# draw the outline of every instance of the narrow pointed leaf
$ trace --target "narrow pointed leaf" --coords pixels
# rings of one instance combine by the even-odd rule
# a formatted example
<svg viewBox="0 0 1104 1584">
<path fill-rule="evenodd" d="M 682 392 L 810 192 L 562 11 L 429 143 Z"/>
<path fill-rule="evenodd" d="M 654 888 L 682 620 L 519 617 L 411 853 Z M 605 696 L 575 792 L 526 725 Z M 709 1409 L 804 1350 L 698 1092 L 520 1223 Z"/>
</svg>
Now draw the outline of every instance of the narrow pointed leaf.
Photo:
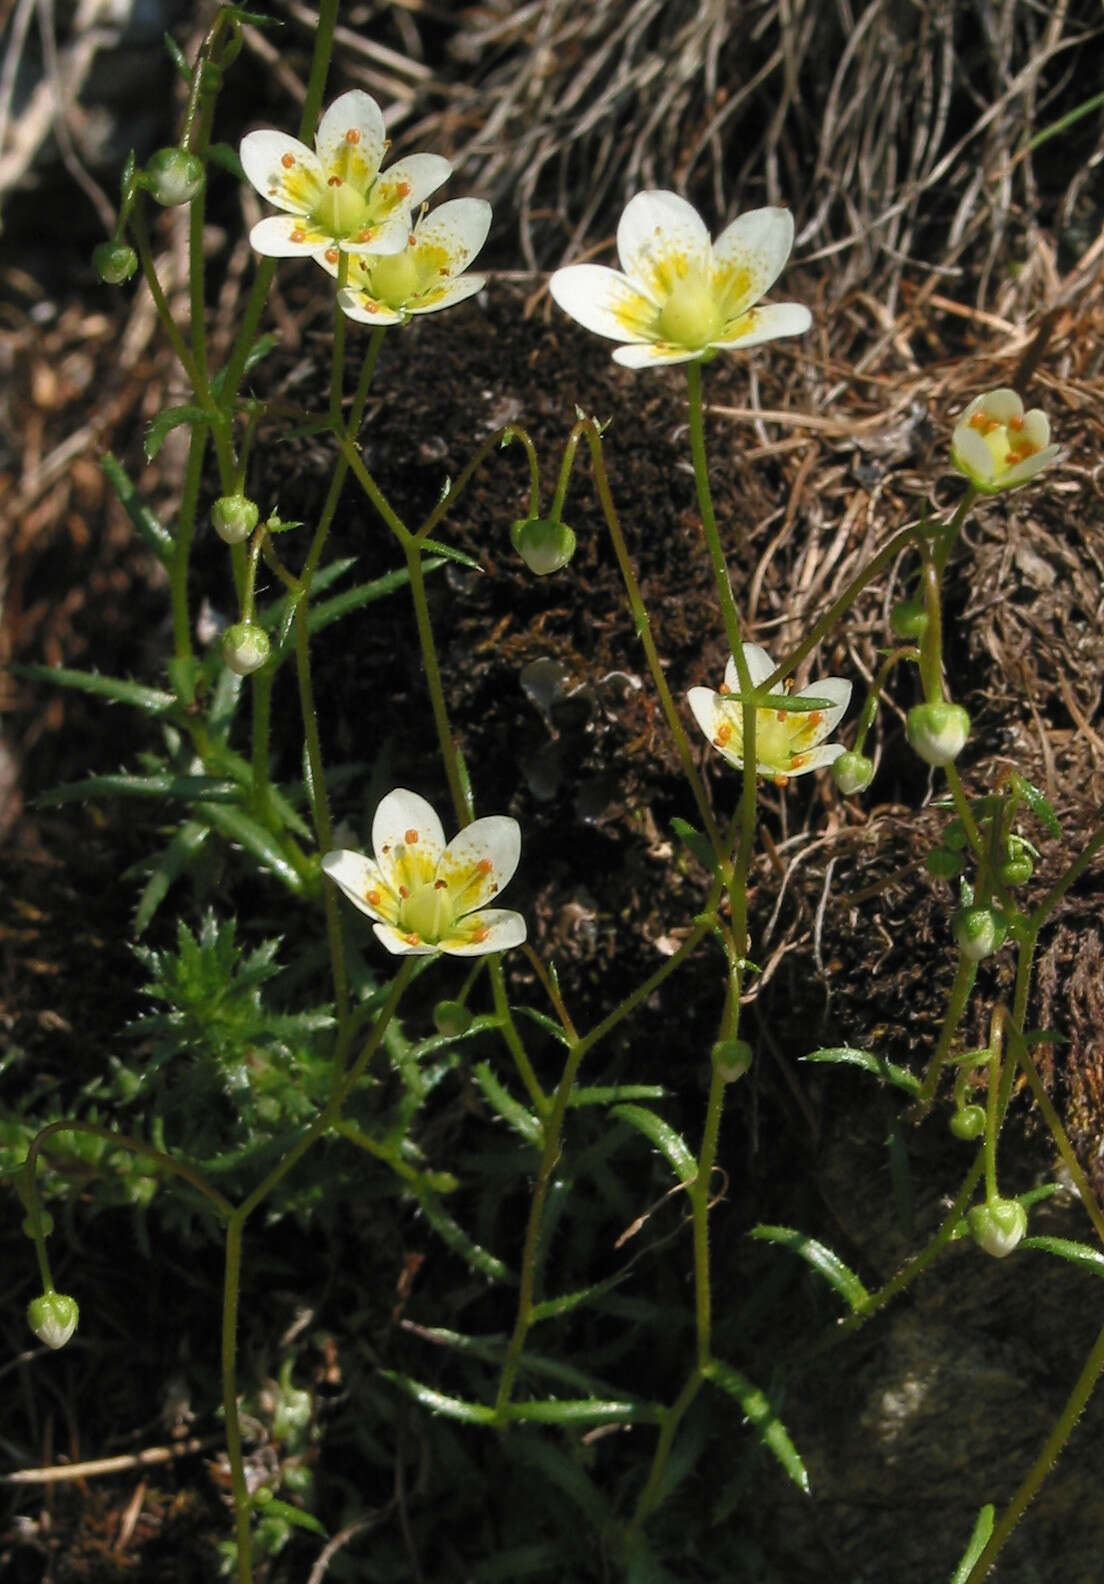
<svg viewBox="0 0 1104 1584">
<path fill-rule="evenodd" d="M 572 1426 L 629 1422 L 657 1422 L 661 1414 L 656 1405 L 625 1400 L 615 1401 L 587 1398 L 512 1403 L 507 1412 L 508 1419 L 517 1422 L 532 1422 Z"/>
<path fill-rule="evenodd" d="M 646 1108 L 629 1104 L 614 1106 L 609 1115 L 632 1126 L 650 1141 L 664 1156 L 682 1183 L 692 1182 L 697 1174 L 697 1161 L 684 1139 L 665 1121 Z"/>
<path fill-rule="evenodd" d="M 483 568 L 478 561 L 461 551 L 439 541 L 427 538 L 419 542 L 421 550 L 457 563 L 469 570 L 482 572 Z"/>
<path fill-rule="evenodd" d="M 477 1065 L 473 1070 L 473 1075 L 485 1098 L 498 1115 L 528 1143 L 539 1146 L 542 1139 L 542 1128 L 537 1118 L 508 1093 L 488 1064 L 484 1062 Z"/>
<path fill-rule="evenodd" d="M 422 1193 L 417 1196 L 420 1207 L 427 1220 L 443 1241 L 474 1270 L 491 1280 L 512 1283 L 514 1279 L 505 1263 L 471 1238 L 458 1223 L 438 1202 L 436 1198 L 428 1193 Z"/>
<path fill-rule="evenodd" d="M 235 783 L 202 776 L 176 776 L 168 772 L 145 776 L 123 773 L 104 774 L 55 788 L 41 796 L 40 802 L 50 807 L 91 798 L 109 797 L 127 797 L 234 803 L 240 802 L 240 792 Z"/>
<path fill-rule="evenodd" d="M 13 664 L 9 668 L 13 674 L 30 680 L 47 682 L 132 706 L 151 716 L 162 717 L 172 712 L 177 707 L 177 698 L 172 694 L 123 679 L 61 667 L 53 667 L 35 664 Z"/>
<path fill-rule="evenodd" d="M 312 607 L 308 621 L 309 631 L 313 635 L 349 614 L 388 596 L 405 586 L 410 580 L 405 567 L 338 594 Z M 444 557 L 431 557 L 423 562 L 423 572 L 429 573 L 445 565 Z"/>
<path fill-rule="evenodd" d="M 584 1086 L 573 1090 L 568 1101 L 569 1108 L 595 1105 L 611 1105 L 641 1100 L 659 1100 L 665 1098 L 669 1092 L 664 1086 L 627 1084 L 611 1086 Z"/>
<path fill-rule="evenodd" d="M 174 881 L 185 872 L 200 852 L 210 836 L 209 828 L 197 821 L 187 821 L 179 830 L 169 845 L 155 859 L 147 882 L 143 890 L 135 915 L 134 932 L 138 939 L 145 932 Z"/>
<path fill-rule="evenodd" d="M 854 1312 L 863 1309 L 869 1301 L 870 1295 L 856 1274 L 828 1247 L 796 1229 L 780 1226 L 759 1224 L 749 1234 L 758 1240 L 775 1243 L 798 1254 L 823 1276 Z"/>
<path fill-rule="evenodd" d="M 1072 1240 L 1048 1236 L 1024 1237 L 1019 1246 L 1025 1249 L 1035 1249 L 1059 1257 L 1090 1271 L 1095 1275 L 1104 1277 L 1104 1254 L 1097 1248 Z"/>
<path fill-rule="evenodd" d="M 277 1499 L 273 1499 L 265 1504 L 259 1511 L 266 1516 L 271 1515 L 281 1517 L 291 1525 L 305 1529 L 323 1539 L 327 1538 L 327 1531 L 318 1519 L 312 1514 Z"/>
<path fill-rule="evenodd" d="M 992 1504 L 986 1504 L 980 1510 L 966 1550 L 951 1579 L 950 1584 L 966 1584 L 974 1566 L 988 1543 L 994 1530 L 995 1509 Z"/>
<path fill-rule="evenodd" d="M 381 1370 L 378 1374 L 397 1386 L 430 1412 L 470 1424 L 493 1425 L 496 1417 L 494 1409 L 486 1405 L 472 1403 L 445 1395 L 428 1386 L 409 1377 L 390 1370 Z"/>
<path fill-rule="evenodd" d="M 872 1052 L 850 1047 L 822 1048 L 802 1058 L 808 1063 L 850 1065 L 868 1071 L 912 1095 L 918 1093 L 921 1086 L 920 1080 L 907 1069 L 892 1063 Z"/>
<path fill-rule="evenodd" d="M 803 1462 L 785 1427 L 777 1416 L 766 1394 L 738 1370 L 718 1360 L 714 1360 L 705 1368 L 707 1377 L 739 1402 L 747 1420 L 751 1424 L 763 1445 L 774 1455 L 790 1479 L 807 1495 L 810 1490 L 809 1478 Z"/>
<path fill-rule="evenodd" d="M 166 564 L 171 560 L 174 550 L 174 541 L 172 536 L 142 499 L 135 485 L 120 462 L 110 451 L 101 458 L 100 466 L 132 524 L 150 549 Z"/>
<path fill-rule="evenodd" d="M 201 409 L 192 405 L 184 405 L 167 409 L 156 417 L 148 427 L 144 443 L 144 449 L 147 461 L 153 462 L 169 433 L 175 428 L 185 424 L 192 425 L 206 424 L 209 420 L 208 415 Z"/>
<path fill-rule="evenodd" d="M 227 839 L 238 844 L 252 856 L 262 868 L 281 880 L 296 895 L 303 895 L 306 883 L 269 833 L 241 810 L 232 806 L 207 802 L 198 805 L 195 812 Z"/>
</svg>

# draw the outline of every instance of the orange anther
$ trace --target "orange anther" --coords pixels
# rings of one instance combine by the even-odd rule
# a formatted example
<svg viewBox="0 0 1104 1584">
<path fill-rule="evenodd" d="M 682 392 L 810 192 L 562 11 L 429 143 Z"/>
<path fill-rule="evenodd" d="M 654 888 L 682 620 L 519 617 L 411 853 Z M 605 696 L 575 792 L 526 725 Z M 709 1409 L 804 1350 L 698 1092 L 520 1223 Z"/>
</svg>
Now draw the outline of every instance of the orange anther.
<svg viewBox="0 0 1104 1584">
<path fill-rule="evenodd" d="M 395 189 L 396 197 L 401 199 L 407 197 L 411 190 L 410 182 L 399 182 Z"/>
<path fill-rule="evenodd" d="M 492 873 L 493 869 L 493 863 L 488 859 L 484 858 L 476 863 L 476 870 L 482 876 L 486 876 Z"/>
<path fill-rule="evenodd" d="M 413 845 L 417 843 L 419 838 L 417 829 L 410 828 L 404 834 L 404 842 L 408 845 Z"/>
<path fill-rule="evenodd" d="M 354 128 L 349 128 L 345 134 L 345 140 L 347 144 L 355 146 L 360 142 L 360 132 Z"/>
<path fill-rule="evenodd" d="M 434 889 L 437 890 L 447 889 L 447 881 L 443 879 L 437 879 L 434 883 Z"/>
<path fill-rule="evenodd" d="M 409 890 L 405 885 L 400 885 L 399 890 L 399 894 L 402 899 L 408 899 L 410 894 Z"/>
<path fill-rule="evenodd" d="M 379 906 L 381 901 L 380 893 L 375 890 L 371 890 L 366 893 L 365 899 L 371 906 Z"/>
<path fill-rule="evenodd" d="M 284 168 L 288 170 L 292 169 L 296 163 L 295 157 L 290 153 L 285 153 L 281 159 L 281 163 Z"/>
<path fill-rule="evenodd" d="M 340 187 L 343 183 L 341 178 L 336 175 L 331 175 L 328 179 L 327 184 L 331 187 Z"/>
<path fill-rule="evenodd" d="M 412 932 L 406 934 L 403 938 L 405 943 L 411 946 L 416 946 L 420 944 L 420 939 L 417 934 Z"/>
<path fill-rule="evenodd" d="M 472 932 L 471 940 L 473 944 L 479 944 L 486 940 L 489 932 L 487 928 L 482 926 Z"/>
<path fill-rule="evenodd" d="M 301 228 L 295 228 L 290 234 L 290 239 L 293 243 L 300 244 L 306 241 L 306 234 Z"/>
<path fill-rule="evenodd" d="M 337 264 L 340 256 L 339 250 L 332 248 L 325 250 L 325 259 L 331 264 Z"/>
<path fill-rule="evenodd" d="M 355 240 L 358 244 L 366 243 L 371 240 L 374 234 L 373 229 L 368 229 L 358 234 Z"/>
</svg>

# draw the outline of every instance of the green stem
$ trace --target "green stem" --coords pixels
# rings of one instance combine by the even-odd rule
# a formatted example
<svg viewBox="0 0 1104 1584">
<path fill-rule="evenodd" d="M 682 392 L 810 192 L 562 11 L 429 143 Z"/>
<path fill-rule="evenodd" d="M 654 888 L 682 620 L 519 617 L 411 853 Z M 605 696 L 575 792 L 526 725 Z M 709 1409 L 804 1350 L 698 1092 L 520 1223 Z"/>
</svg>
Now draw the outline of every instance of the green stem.
<svg viewBox="0 0 1104 1584">
<path fill-rule="evenodd" d="M 38 1158 L 47 1140 L 55 1134 L 66 1132 L 82 1133 L 105 1140 L 111 1145 L 134 1155 L 146 1157 L 163 1169 L 185 1181 L 210 1202 L 223 1220 L 232 1217 L 234 1207 L 228 1199 L 210 1185 L 198 1170 L 151 1145 L 120 1134 L 107 1127 L 84 1121 L 60 1120 L 47 1125 L 32 1140 L 22 1169 L 28 1174 L 25 1180 L 33 1187 L 37 1197 L 34 1176 Z"/>
<path fill-rule="evenodd" d="M 960 953 L 955 975 L 937 1044 L 914 1103 L 914 1113 L 918 1118 L 927 1109 L 934 1097 L 940 1076 L 949 1052 L 952 1041 L 964 1014 L 976 979 L 977 965 Z"/>
<path fill-rule="evenodd" d="M 337 508 L 348 469 L 348 462 L 343 454 L 338 456 L 327 494 L 299 580 L 309 595 L 310 590 Z M 349 443 L 354 443 L 360 427 L 385 330 L 377 328 L 372 334 L 353 399 L 348 425 L 344 432 Z"/>
<path fill-rule="evenodd" d="M 439 745 L 458 824 L 461 829 L 471 821 L 456 746 L 452 733 L 436 651 L 427 599 L 420 546 L 404 527 L 400 541 L 406 560 L 425 677 L 436 727 Z"/>
<path fill-rule="evenodd" d="M 718 532 L 708 479 L 708 468 L 704 437 L 701 371 L 700 361 L 686 364 L 687 375 L 690 441 L 700 514 L 729 648 L 735 658 L 742 650 L 741 628 L 731 589 L 726 561 Z"/>
<path fill-rule="evenodd" d="M 488 965 L 495 1011 L 500 1022 L 502 1036 L 510 1052 L 520 1079 L 539 1117 L 547 1121 L 551 1103 L 538 1080 L 514 1021 L 508 1000 L 500 954 L 493 954 Z"/>
<path fill-rule="evenodd" d="M 159 322 L 183 369 L 193 390 L 200 388 L 200 382 L 192 356 L 171 311 L 157 275 L 146 225 L 143 201 L 138 197 L 131 212 L 130 223 L 143 273 L 154 303 Z"/>
<path fill-rule="evenodd" d="M 221 1336 L 221 1359 L 222 1393 L 228 1461 L 234 1506 L 237 1547 L 237 1573 L 239 1584 L 252 1584 L 251 1532 L 251 1499 L 245 1475 L 240 1416 L 238 1408 L 236 1371 L 237 1353 L 237 1330 L 244 1228 L 244 1219 L 235 1214 L 227 1226 L 225 1250 Z"/>
<path fill-rule="evenodd" d="M 453 509 L 478 469 L 492 452 L 515 440 L 522 444 L 525 451 L 530 473 L 530 490 L 529 517 L 536 517 L 539 513 L 539 467 L 533 442 L 526 431 L 514 426 L 507 426 L 492 433 L 481 445 L 455 481 L 451 484 L 413 536 L 420 542 L 428 536 L 447 513 Z"/>
<path fill-rule="evenodd" d="M 630 1536 L 636 1533 L 659 1502 L 662 1482 L 679 1425 L 695 1399 L 706 1377 L 699 1369 L 695 1369 L 689 1377 L 676 1401 L 662 1415 L 660 1432 L 648 1479 L 641 1493 L 629 1527 Z"/>
<path fill-rule="evenodd" d="M 1104 1328 L 1097 1338 L 1079 1377 L 1037 1459 L 996 1526 L 989 1541 L 968 1576 L 966 1584 L 981 1584 L 1022 1516 L 1047 1477 L 1086 1406 L 1104 1369 Z"/>
</svg>

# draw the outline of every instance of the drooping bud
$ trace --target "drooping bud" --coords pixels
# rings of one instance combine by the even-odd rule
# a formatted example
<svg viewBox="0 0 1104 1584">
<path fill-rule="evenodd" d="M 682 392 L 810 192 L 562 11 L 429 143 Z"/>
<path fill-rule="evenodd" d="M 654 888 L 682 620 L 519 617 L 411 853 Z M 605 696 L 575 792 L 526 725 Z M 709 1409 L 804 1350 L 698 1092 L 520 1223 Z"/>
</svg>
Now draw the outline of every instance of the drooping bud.
<svg viewBox="0 0 1104 1584">
<path fill-rule="evenodd" d="M 967 1220 L 971 1234 L 978 1246 L 995 1258 L 1003 1258 L 1012 1252 L 1022 1239 L 1027 1229 L 1027 1215 L 1019 1201 L 996 1198 L 986 1203 L 972 1207 L 968 1213 Z"/>
<path fill-rule="evenodd" d="M 1030 880 L 1034 871 L 1033 851 L 1029 843 L 1022 838 L 1013 835 L 1008 837 L 1007 856 L 999 868 L 999 878 L 1004 885 L 1011 887 L 1019 886 Z"/>
<path fill-rule="evenodd" d="M 576 536 L 568 526 L 557 520 L 532 518 L 516 521 L 511 528 L 511 540 L 516 550 L 533 573 L 539 576 L 545 576 L 560 570 L 570 562 L 576 549 Z"/>
<path fill-rule="evenodd" d="M 840 791 L 845 795 L 851 795 L 866 790 L 873 778 L 874 772 L 873 762 L 863 754 L 853 751 L 848 751 L 839 756 L 832 765 L 832 774 Z"/>
<path fill-rule="evenodd" d="M 467 1007 L 456 1001 L 444 1000 L 437 1003 L 434 1009 L 434 1022 L 438 1033 L 443 1036 L 456 1038 L 467 1032 L 473 1022 L 473 1015 Z"/>
<path fill-rule="evenodd" d="M 175 147 L 166 147 L 155 152 L 151 157 L 141 178 L 143 184 L 158 204 L 167 207 L 180 205 L 190 201 L 203 189 L 205 174 L 202 161 L 188 151 Z"/>
<path fill-rule="evenodd" d="M 226 544 L 237 544 L 247 539 L 256 527 L 259 517 L 259 510 L 256 504 L 241 493 L 219 497 L 212 506 L 211 517 L 216 531 Z"/>
<path fill-rule="evenodd" d="M 911 746 L 923 760 L 932 766 L 946 766 L 955 760 L 968 739 L 971 724 L 969 715 L 961 706 L 944 702 L 917 705 L 910 710 L 907 719 L 907 733 Z"/>
<path fill-rule="evenodd" d="M 41 1295 L 28 1304 L 27 1313 L 28 1324 L 39 1340 L 52 1349 L 60 1349 L 70 1340 L 77 1328 L 79 1317 L 79 1307 L 72 1297 L 52 1291 Z"/>
<path fill-rule="evenodd" d="M 890 618 L 891 631 L 897 638 L 907 641 L 920 639 L 925 632 L 928 622 L 927 610 L 923 600 L 913 598 L 898 602 L 893 608 Z"/>
<path fill-rule="evenodd" d="M 950 1130 L 954 1136 L 964 1141 L 970 1141 L 978 1138 L 984 1133 L 986 1124 L 986 1115 L 983 1107 L 977 1104 L 969 1104 L 955 1111 L 949 1122 Z"/>
<path fill-rule="evenodd" d="M 1003 945 L 1009 924 L 1001 909 L 982 907 L 970 907 L 959 910 L 954 917 L 953 926 L 955 938 L 961 952 L 970 961 L 978 962 L 994 954 Z"/>
<path fill-rule="evenodd" d="M 261 628 L 250 622 L 238 622 L 228 628 L 222 638 L 222 654 L 227 666 L 239 675 L 246 676 L 260 669 L 269 658 L 270 644 L 268 636 Z"/>
<path fill-rule="evenodd" d="M 121 242 L 103 242 L 94 249 L 92 257 L 92 264 L 101 281 L 107 284 L 118 285 L 124 283 L 134 275 L 138 267 L 137 255 L 131 247 Z"/>
<path fill-rule="evenodd" d="M 712 1049 L 712 1060 L 717 1073 L 725 1083 L 731 1083 L 743 1077 L 750 1069 L 753 1059 L 752 1047 L 745 1041 L 733 1038 L 716 1041 Z"/>
</svg>

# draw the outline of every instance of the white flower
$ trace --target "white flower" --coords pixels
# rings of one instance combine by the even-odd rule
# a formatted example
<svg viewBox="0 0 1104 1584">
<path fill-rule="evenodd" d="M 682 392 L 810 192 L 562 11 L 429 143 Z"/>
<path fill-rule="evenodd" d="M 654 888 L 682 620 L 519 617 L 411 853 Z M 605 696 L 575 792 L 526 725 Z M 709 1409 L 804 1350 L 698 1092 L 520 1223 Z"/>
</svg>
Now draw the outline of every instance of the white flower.
<svg viewBox="0 0 1104 1584">
<path fill-rule="evenodd" d="M 399 787 L 380 801 L 373 820 L 372 837 L 375 861 L 356 851 L 336 850 L 325 854 L 321 867 L 356 907 L 376 921 L 373 930 L 388 950 L 396 954 L 476 956 L 520 945 L 526 938 L 526 924 L 520 913 L 483 906 L 511 879 L 520 857 L 520 828 L 514 819 L 503 816 L 484 817 L 471 823 L 446 845 L 442 825 L 431 804 L 415 793 Z"/>
<path fill-rule="evenodd" d="M 358 89 L 338 97 L 323 114 L 315 137 L 316 153 L 295 138 L 274 129 L 248 133 L 240 145 L 240 159 L 248 179 L 261 194 L 286 213 L 265 217 L 252 228 L 249 241 L 258 252 L 275 257 L 313 256 L 333 247 L 349 253 L 399 254 L 407 244 L 411 211 L 441 185 L 452 169 L 447 159 L 432 154 L 413 154 L 380 173 L 387 142 L 382 114 L 374 99 Z"/>
<path fill-rule="evenodd" d="M 781 781 L 833 763 L 845 751 L 842 743 L 824 743 L 824 739 L 832 732 L 848 707 L 852 689 L 850 681 L 828 676 L 792 695 L 794 699 L 811 698 L 828 700 L 828 708 L 799 711 L 760 707 L 756 713 L 756 769 L 759 774 Z M 714 747 L 736 768 L 743 768 L 743 708 L 739 695 L 740 685 L 735 660 L 730 657 L 720 692 L 701 687 L 691 689 L 686 697 L 697 722 Z M 753 687 L 762 684 L 776 667 L 766 652 L 755 644 L 743 644 L 743 651 Z"/>
<path fill-rule="evenodd" d="M 581 264 L 561 268 L 551 277 L 550 290 L 559 307 L 596 334 L 627 343 L 612 354 L 615 361 L 633 368 L 699 360 L 711 351 L 750 347 L 775 338 L 805 333 L 812 321 L 807 307 L 791 303 L 754 306 L 779 276 L 793 247 L 793 220 L 787 209 L 765 207 L 739 216 L 712 244 L 703 220 L 689 203 L 671 191 L 651 190 L 634 195 L 624 210 L 617 231 L 617 248 L 624 275 L 603 265 Z"/>
<path fill-rule="evenodd" d="M 952 462 L 982 493 L 995 494 L 1022 484 L 1046 467 L 1057 455 L 1060 448 L 1050 442 L 1050 423 L 1041 409 L 1025 411 L 1020 396 L 1010 388 L 998 388 L 974 399 L 958 418 L 952 437 Z"/>
<path fill-rule="evenodd" d="M 403 324 L 409 316 L 436 312 L 476 294 L 485 284 L 485 276 L 462 273 L 486 241 L 492 213 L 490 204 L 481 199 L 469 198 L 449 201 L 418 220 L 402 251 L 384 255 L 352 255 L 349 261 L 347 287 L 339 292 L 339 303 L 348 318 L 375 325 Z M 338 249 L 327 249 L 318 261 L 331 273 L 337 275 L 339 263 Z"/>
</svg>

